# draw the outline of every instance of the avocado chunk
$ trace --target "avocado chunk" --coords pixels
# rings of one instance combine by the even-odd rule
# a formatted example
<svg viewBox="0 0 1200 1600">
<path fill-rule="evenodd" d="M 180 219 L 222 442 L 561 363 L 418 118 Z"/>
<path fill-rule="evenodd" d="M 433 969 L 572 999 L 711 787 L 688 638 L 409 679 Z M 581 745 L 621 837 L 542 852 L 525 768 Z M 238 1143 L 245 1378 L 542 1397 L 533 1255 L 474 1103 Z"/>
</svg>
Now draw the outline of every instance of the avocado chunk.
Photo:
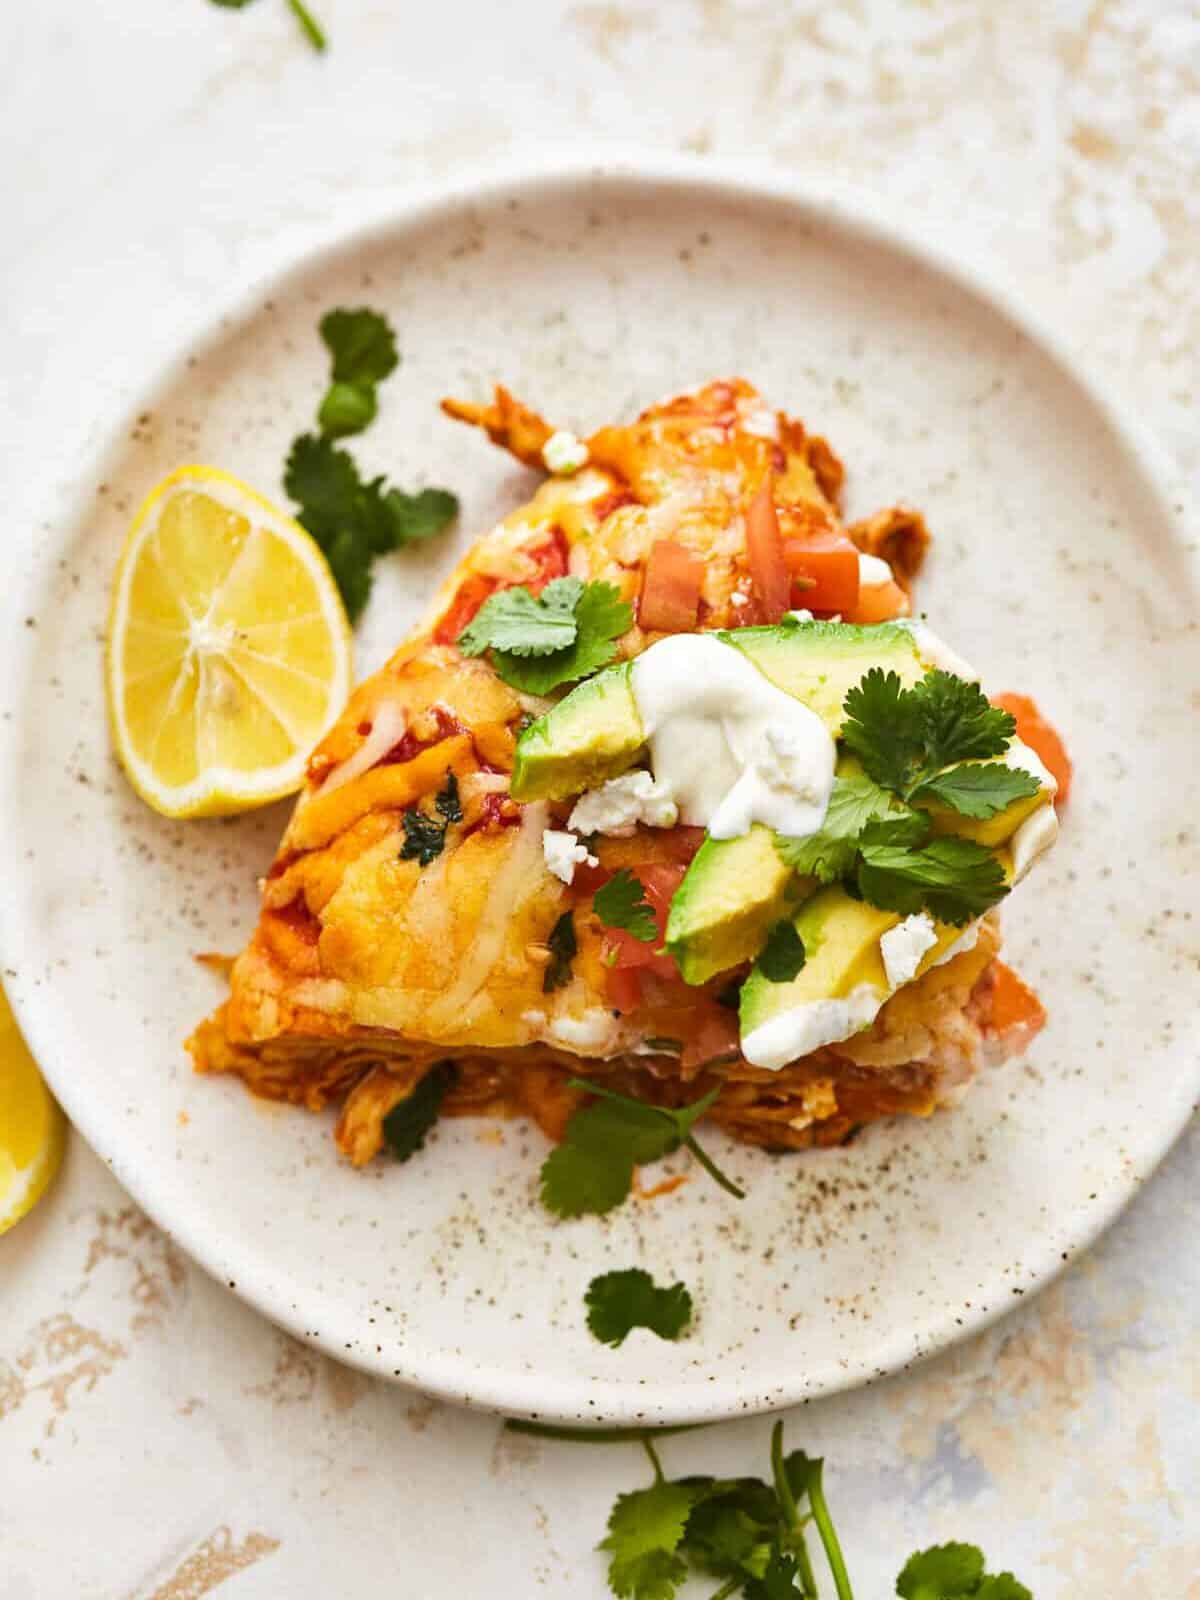
<svg viewBox="0 0 1200 1600">
<path fill-rule="evenodd" d="M 809 880 L 797 879 L 776 851 L 772 831 L 758 823 L 746 835 L 726 840 L 706 839 L 692 861 L 671 903 L 666 929 L 666 946 L 688 984 L 702 984 L 712 977 L 757 956 L 772 925 L 783 915 L 789 902 L 799 898 Z"/>
<path fill-rule="evenodd" d="M 605 669 L 578 686 L 518 738 L 510 792 L 515 800 L 565 799 L 618 775 L 634 764 L 646 740 L 631 683 L 630 662 Z M 814 710 L 835 737 L 842 728 L 844 696 L 872 665 L 897 672 L 906 687 L 919 680 L 924 669 L 912 631 L 895 623 L 864 626 L 814 621 L 719 632 L 717 637 L 742 651 L 770 681 Z"/>
<path fill-rule="evenodd" d="M 853 625 L 820 620 L 721 632 L 718 636 L 744 653 L 772 683 L 808 706 L 819 716 L 836 739 L 844 721 L 843 705 L 847 692 L 858 684 L 872 666 L 897 673 L 904 687 L 911 687 L 926 673 L 912 629 L 900 624 Z"/>
<path fill-rule="evenodd" d="M 621 774 L 633 765 L 646 740 L 630 681 L 631 662 L 607 668 L 586 680 L 522 733 L 517 742 L 510 791 L 515 800 L 566 799 Z"/>
<path fill-rule="evenodd" d="M 756 966 L 742 987 L 739 1006 L 740 1030 L 744 1047 L 755 1030 L 789 1012 L 826 1002 L 848 1001 L 858 1027 L 839 1027 L 846 1014 L 832 1018 L 834 1031 L 820 1039 L 814 1034 L 814 1044 L 832 1042 L 868 1025 L 891 992 L 880 946 L 881 938 L 905 919 L 901 913 L 884 910 L 852 898 L 840 884 L 819 890 L 792 919 L 806 950 L 805 965 L 790 983 L 772 983 Z M 917 974 L 927 970 L 962 934 L 963 929 L 935 921 L 935 943 L 923 954 Z M 786 1059 L 767 1060 L 772 1050 L 755 1050 L 753 1058 L 764 1065 L 783 1066 Z"/>
</svg>

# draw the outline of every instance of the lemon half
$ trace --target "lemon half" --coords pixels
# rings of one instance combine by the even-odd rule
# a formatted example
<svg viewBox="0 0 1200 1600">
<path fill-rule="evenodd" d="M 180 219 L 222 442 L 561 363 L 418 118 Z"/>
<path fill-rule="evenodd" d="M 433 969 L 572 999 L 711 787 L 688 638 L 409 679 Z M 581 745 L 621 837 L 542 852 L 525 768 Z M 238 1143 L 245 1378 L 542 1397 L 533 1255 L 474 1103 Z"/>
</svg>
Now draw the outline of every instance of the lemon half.
<svg viewBox="0 0 1200 1600">
<path fill-rule="evenodd" d="M 115 747 L 133 787 L 152 808 L 171 817 L 229 814 L 265 804 L 301 787 L 308 754 L 344 706 L 351 684 L 350 629 L 337 587 L 321 552 L 305 530 L 240 481 L 212 467 L 184 466 L 165 478 L 143 503 L 129 532 L 116 575 L 107 638 L 107 691 Z"/>
<path fill-rule="evenodd" d="M 60 1167 L 65 1141 L 65 1118 L 46 1086 L 21 1035 L 6 997 L 0 988 L 0 1234 L 10 1228 L 35 1205 Z"/>
</svg>

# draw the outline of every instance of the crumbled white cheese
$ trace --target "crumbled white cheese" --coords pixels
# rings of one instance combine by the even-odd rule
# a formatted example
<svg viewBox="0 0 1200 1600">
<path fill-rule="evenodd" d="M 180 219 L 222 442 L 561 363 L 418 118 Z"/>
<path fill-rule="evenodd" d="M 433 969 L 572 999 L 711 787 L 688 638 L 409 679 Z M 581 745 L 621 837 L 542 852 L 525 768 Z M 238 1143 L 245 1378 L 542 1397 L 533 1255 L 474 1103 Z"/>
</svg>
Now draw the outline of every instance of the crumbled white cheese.
<svg viewBox="0 0 1200 1600">
<path fill-rule="evenodd" d="M 547 470 L 555 475 L 571 476 L 587 464 L 589 457 L 588 447 L 575 434 L 567 430 L 558 430 L 551 434 L 542 447 L 542 458 Z"/>
<path fill-rule="evenodd" d="M 622 775 L 581 796 L 571 813 L 567 824 L 572 831 L 586 834 L 597 833 L 621 837 L 632 835 L 638 823 L 661 828 L 672 828 L 678 820 L 678 807 L 668 791 L 657 783 L 649 772 L 640 769 Z"/>
<path fill-rule="evenodd" d="M 865 588 L 876 587 L 892 582 L 893 576 L 892 568 L 885 560 L 860 550 L 858 558 L 860 585 Z"/>
<path fill-rule="evenodd" d="M 895 991 L 913 979 L 924 956 L 938 940 L 933 921 L 926 912 L 909 916 L 881 936 L 880 949 L 890 990 Z"/>
<path fill-rule="evenodd" d="M 740 591 L 734 591 L 730 597 L 731 604 L 739 609 L 743 608 L 749 604 L 749 596 Z"/>
<path fill-rule="evenodd" d="M 544 861 L 549 872 L 566 884 L 573 882 L 576 865 L 598 866 L 598 861 L 577 838 L 573 833 L 561 830 L 547 829 L 543 831 L 542 842 Z"/>
</svg>

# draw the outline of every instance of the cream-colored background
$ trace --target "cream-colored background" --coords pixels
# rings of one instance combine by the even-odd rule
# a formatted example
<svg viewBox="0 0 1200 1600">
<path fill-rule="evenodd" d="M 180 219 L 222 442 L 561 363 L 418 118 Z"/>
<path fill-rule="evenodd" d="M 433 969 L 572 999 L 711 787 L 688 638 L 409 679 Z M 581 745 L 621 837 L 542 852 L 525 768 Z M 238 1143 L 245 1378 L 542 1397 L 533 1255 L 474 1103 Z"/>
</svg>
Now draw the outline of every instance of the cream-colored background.
<svg viewBox="0 0 1200 1600">
<path fill-rule="evenodd" d="M 311 55 L 279 0 L 231 13 L 199 0 L 128 0 L 106 7 L 42 0 L 8 18 L 1 69 L 0 424 L 10 538 L 28 536 L 39 483 L 62 472 L 199 312 L 314 229 L 397 188 L 493 158 L 611 138 L 728 157 L 744 151 L 800 174 L 821 170 L 878 189 L 938 232 L 992 258 L 1174 450 L 1181 496 L 1194 507 L 1200 187 L 1200 11 L 1164 0 L 1080 3 L 722 0 L 566 5 L 553 0 L 425 6 L 382 0 L 319 0 L 333 46 L 324 60 Z M 59 1188 L 0 1249 L 0 1596 L 133 1600 L 333 1594 L 604 1594 L 600 1563 L 590 1553 L 614 1493 L 643 1476 L 634 1449 L 547 1445 L 503 1435 L 497 1425 L 373 1383 L 282 1337 L 178 1256 L 76 1139 Z M 1085 1600 L 1120 1591 L 1200 1597 L 1200 1247 L 1200 1140 L 1194 1132 L 1110 1236 L 1063 1281 L 980 1339 L 904 1378 L 794 1414 L 789 1437 L 829 1457 L 828 1483 L 863 1600 L 890 1593 L 890 1577 L 915 1543 L 975 1537 L 1047 1600 Z M 669 1467 L 760 1471 L 769 1424 L 757 1420 L 666 1443 Z"/>
</svg>

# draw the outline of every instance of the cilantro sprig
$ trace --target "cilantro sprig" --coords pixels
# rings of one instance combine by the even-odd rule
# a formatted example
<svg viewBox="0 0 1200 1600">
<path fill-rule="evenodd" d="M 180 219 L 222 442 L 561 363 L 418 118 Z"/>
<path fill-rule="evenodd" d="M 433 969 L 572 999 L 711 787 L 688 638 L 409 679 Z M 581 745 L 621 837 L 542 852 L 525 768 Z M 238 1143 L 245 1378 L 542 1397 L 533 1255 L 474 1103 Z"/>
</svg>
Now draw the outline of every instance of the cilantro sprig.
<svg viewBox="0 0 1200 1600">
<path fill-rule="evenodd" d="M 868 777 L 906 802 L 936 799 L 958 811 L 965 800 L 969 816 L 992 816 L 1018 798 L 1036 796 L 1039 786 L 1031 774 L 999 764 L 947 773 L 954 764 L 1002 756 L 1016 731 L 1012 714 L 991 704 L 978 685 L 943 670 L 934 670 L 906 690 L 897 674 L 873 667 L 844 698 L 845 721 L 840 735 L 847 748 L 859 758 Z"/>
<path fill-rule="evenodd" d="M 783 919 L 772 928 L 756 963 L 757 968 L 768 981 L 774 983 L 790 983 L 805 966 L 806 952 L 802 938 L 791 921 Z"/>
<path fill-rule="evenodd" d="M 297 519 L 310 533 L 326 557 L 352 623 L 362 612 L 372 588 L 372 564 L 377 557 L 430 539 L 445 530 L 459 513 L 458 498 L 443 488 L 427 488 L 411 495 L 387 483 L 383 475 L 364 480 L 351 454 L 334 444 L 334 438 L 365 428 L 376 415 L 376 385 L 399 364 L 394 334 L 385 316 L 365 308 L 329 311 L 321 320 L 320 333 L 332 356 L 331 382 L 317 414 L 321 433 L 306 433 L 294 439 L 284 470 L 284 489 L 298 507 Z"/>
<path fill-rule="evenodd" d="M 665 1340 L 677 1340 L 691 1321 L 693 1310 L 691 1295 L 682 1281 L 665 1288 L 657 1286 L 650 1274 L 638 1268 L 607 1272 L 592 1279 L 585 1294 L 588 1327 L 597 1340 L 615 1347 L 620 1345 L 634 1328 L 645 1328 Z"/>
<path fill-rule="evenodd" d="M 595 1101 L 575 1112 L 568 1122 L 563 1140 L 549 1155 L 540 1170 L 541 1198 L 547 1209 L 562 1219 L 609 1212 L 629 1197 L 635 1167 L 655 1161 L 684 1145 L 720 1187 L 740 1200 L 745 1194 L 710 1158 L 692 1134 L 693 1124 L 711 1107 L 720 1091 L 717 1087 L 689 1106 L 673 1109 L 652 1106 L 583 1079 L 570 1079 L 568 1086 L 595 1096 Z"/>
<path fill-rule="evenodd" d="M 991 705 L 975 684 L 938 669 L 907 690 L 896 673 L 874 668 L 845 696 L 842 740 L 864 770 L 837 775 L 821 830 L 804 838 L 776 837 L 776 849 L 786 864 L 825 885 L 844 879 L 871 905 L 908 914 L 923 911 L 957 926 L 981 915 L 1009 892 L 997 855 L 977 841 L 955 835 L 934 837 L 929 806 L 947 808 L 972 819 L 989 819 L 1019 799 L 1036 796 L 1040 784 L 1030 773 L 987 758 L 1005 754 L 1016 727 L 1011 714 Z"/>
<path fill-rule="evenodd" d="M 658 928 L 654 913 L 645 896 L 642 884 L 628 868 L 621 868 L 603 885 L 597 890 L 593 898 L 594 909 L 600 921 L 607 926 L 624 930 L 640 942 L 650 943 L 658 937 Z"/>
<path fill-rule="evenodd" d="M 648 1486 L 618 1496 L 609 1515 L 606 1534 L 598 1548 L 608 1556 L 608 1587 L 619 1600 L 674 1600 L 687 1579 L 705 1577 L 722 1581 L 710 1600 L 819 1600 L 823 1592 L 809 1549 L 809 1534 L 815 1534 L 837 1600 L 855 1600 L 844 1552 L 824 1493 L 824 1462 L 799 1450 L 785 1453 L 782 1420 L 771 1431 L 769 1477 L 665 1476 L 654 1439 L 676 1430 L 603 1430 L 597 1433 L 510 1421 L 509 1428 L 547 1438 L 607 1443 L 639 1441 L 650 1459 L 654 1478 Z M 896 1579 L 895 1593 L 902 1600 L 1033 1600 L 1032 1592 L 1010 1573 L 988 1574 L 983 1553 L 971 1544 L 946 1544 L 913 1553 Z"/>
<path fill-rule="evenodd" d="M 423 1147 L 425 1137 L 438 1118 L 443 1099 L 458 1077 L 454 1062 L 444 1061 L 434 1065 L 417 1084 L 413 1091 L 384 1116 L 382 1127 L 385 1140 L 398 1161 L 405 1162 Z"/>
<path fill-rule="evenodd" d="M 612 584 L 565 577 L 552 580 L 537 597 L 525 586 L 509 587 L 490 596 L 460 635 L 457 644 L 465 655 L 476 656 L 490 650 L 492 663 L 499 676 L 512 687 L 529 694 L 546 695 L 559 686 L 588 676 L 610 663 L 616 656 L 616 642 L 633 624 L 632 608 Z"/>
</svg>

